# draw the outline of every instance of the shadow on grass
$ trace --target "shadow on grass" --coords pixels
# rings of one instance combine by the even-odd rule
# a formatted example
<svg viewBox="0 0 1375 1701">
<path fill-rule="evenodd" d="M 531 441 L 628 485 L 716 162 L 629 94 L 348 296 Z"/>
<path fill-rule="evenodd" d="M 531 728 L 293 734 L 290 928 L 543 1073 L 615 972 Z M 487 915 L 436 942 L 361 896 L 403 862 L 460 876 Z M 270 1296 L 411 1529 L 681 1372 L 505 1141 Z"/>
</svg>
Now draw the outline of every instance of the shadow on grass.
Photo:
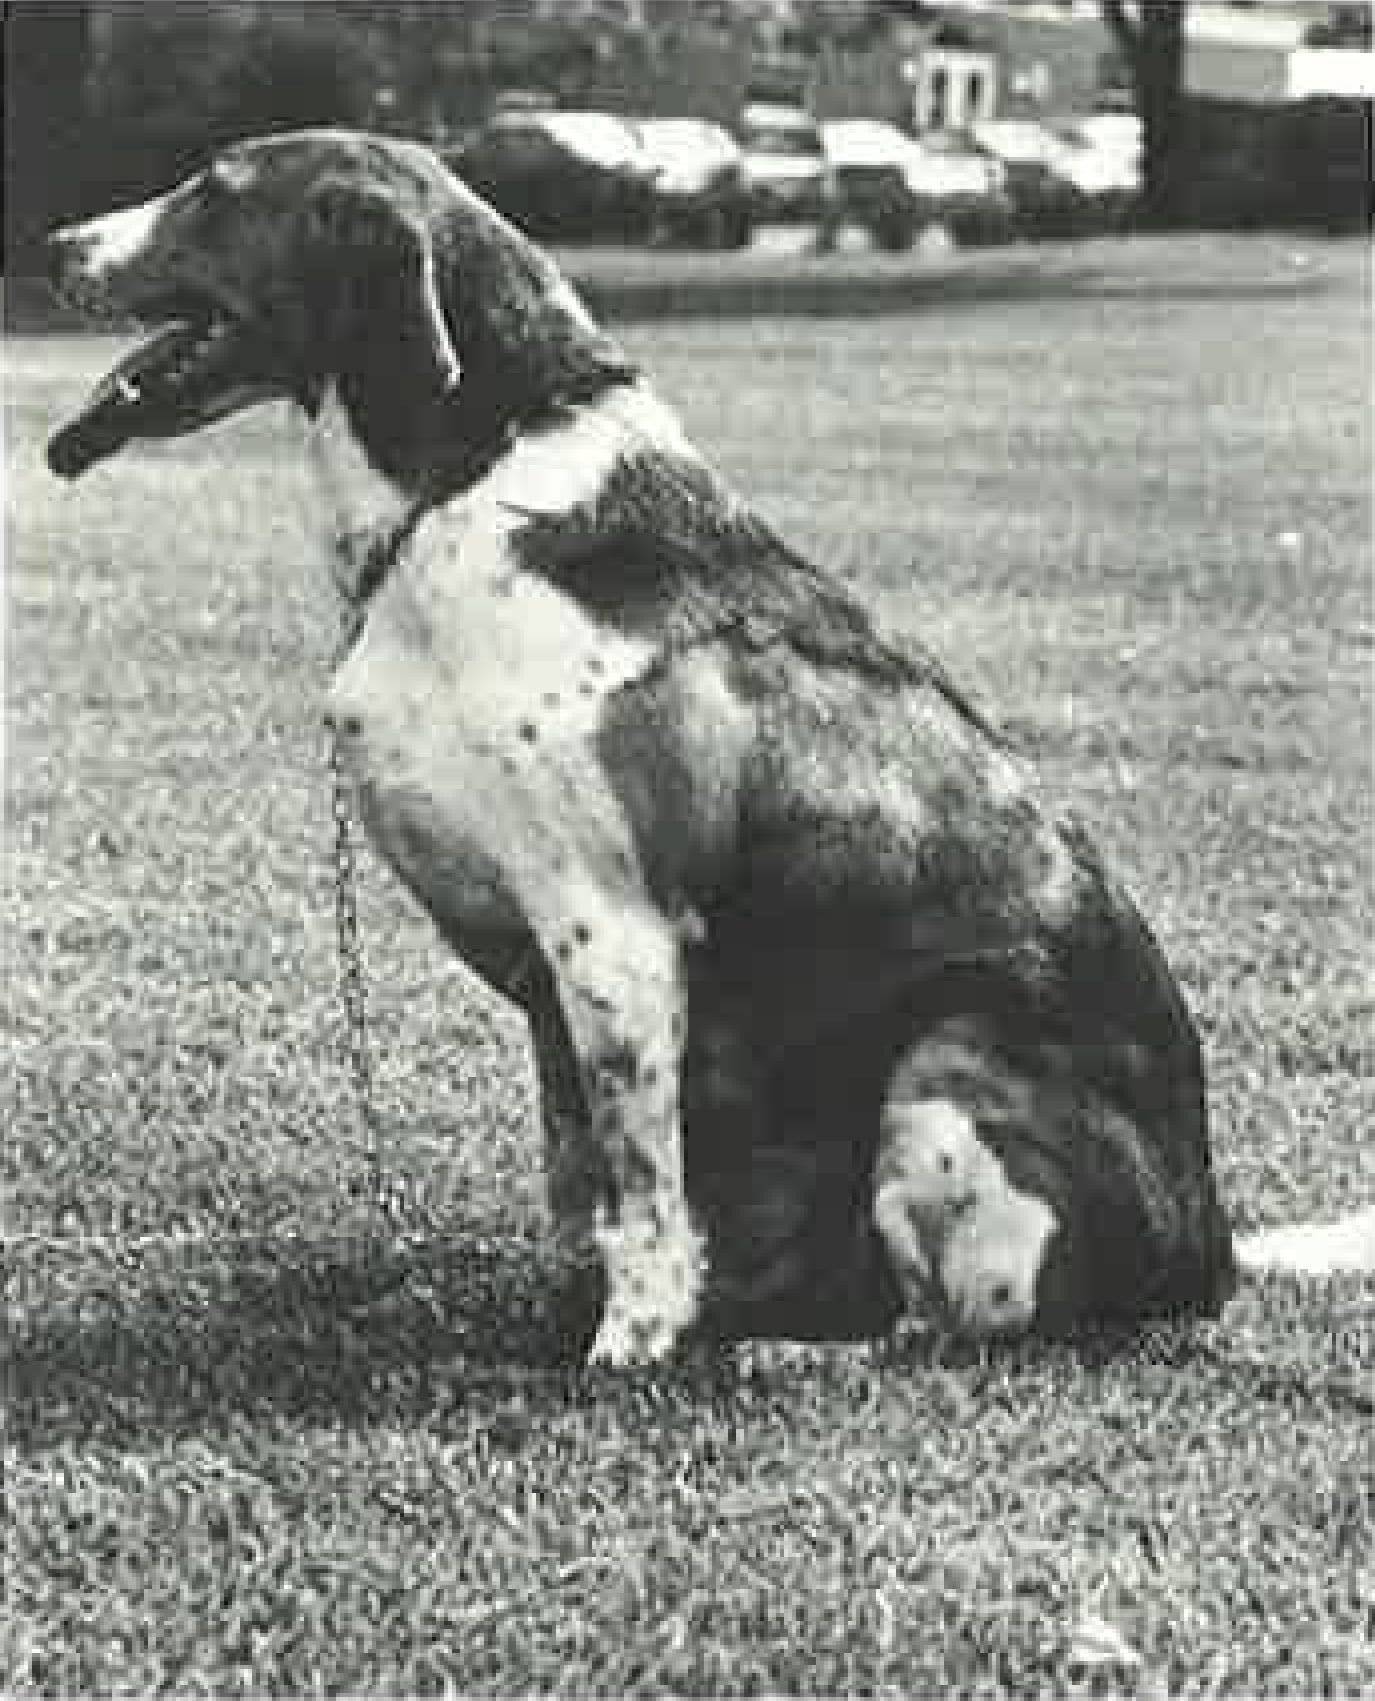
<svg viewBox="0 0 1375 1701">
<path fill-rule="evenodd" d="M 239 1413 L 276 1412 L 297 1421 L 370 1422 L 460 1406 L 471 1393 L 518 1387 L 534 1377 L 558 1385 L 577 1362 L 596 1295 L 560 1290 L 553 1274 L 521 1238 L 472 1240 L 460 1236 L 419 1240 L 264 1241 L 220 1248 L 184 1247 L 83 1271 L 62 1288 L 46 1278 L 28 1306 L 12 1307 L 5 1376 L 12 1442 L 19 1447 L 47 1446 L 65 1434 L 188 1427 Z"/>
<path fill-rule="evenodd" d="M 563 1280 L 534 1236 L 470 1237 L 456 1231 L 441 1238 L 367 1236 L 146 1244 L 133 1253 L 110 1242 L 97 1261 L 57 1242 L 46 1250 L 43 1268 L 20 1282 L 20 1303 L 11 1306 L 5 1372 L 11 1443 L 21 1450 L 42 1449 L 67 1439 L 182 1432 L 239 1418 L 354 1424 L 423 1423 L 477 1404 L 489 1409 L 539 1389 L 539 1404 L 630 1396 L 644 1379 L 582 1370 L 599 1307 L 596 1280 Z M 1010 1374 L 1044 1356 L 1045 1344 L 1029 1341 L 988 1352 L 934 1335 L 879 1345 L 872 1360 L 902 1374 L 956 1373 L 976 1400 L 987 1377 Z M 646 1375 L 662 1389 L 691 1403 L 710 1396 L 722 1371 L 734 1382 L 733 1359 L 705 1336 L 681 1360 Z M 753 1354 L 751 1379 L 826 1375 L 827 1343 L 815 1340 Z M 1129 1336 L 1097 1338 L 1088 1348 L 1087 1364 L 1131 1351 Z M 841 1359 L 858 1344 L 840 1343 Z"/>
<path fill-rule="evenodd" d="M 17 1282 L 3 1361 L 10 1443 L 20 1451 L 42 1450 L 69 1438 L 148 1436 L 273 1415 L 293 1423 L 422 1424 L 478 1406 L 490 1411 L 538 1390 L 537 1405 L 636 1397 L 643 1379 L 581 1370 L 599 1305 L 595 1281 L 563 1282 L 534 1237 L 469 1237 L 457 1233 L 390 1240 L 339 1235 L 326 1240 L 262 1240 L 228 1246 L 170 1245 L 71 1268 L 72 1255 L 56 1245 L 58 1266 Z M 1264 1404 L 1375 1410 L 1364 1356 L 1313 1341 L 1311 1321 L 1296 1341 L 1237 1338 L 1222 1324 L 1087 1329 L 1053 1342 L 1030 1339 L 981 1350 L 930 1332 L 865 1348 L 873 1364 L 903 1375 L 956 1374 L 968 1400 L 1021 1375 L 1066 1371 L 1088 1399 L 1099 1379 L 1133 1367 L 1188 1377 L 1199 1395 Z M 747 1373 L 705 1340 L 680 1362 L 645 1374 L 663 1391 L 692 1406 Z M 776 1361 L 786 1382 L 803 1362 L 825 1381 L 826 1345 L 813 1342 L 810 1359 Z"/>
</svg>

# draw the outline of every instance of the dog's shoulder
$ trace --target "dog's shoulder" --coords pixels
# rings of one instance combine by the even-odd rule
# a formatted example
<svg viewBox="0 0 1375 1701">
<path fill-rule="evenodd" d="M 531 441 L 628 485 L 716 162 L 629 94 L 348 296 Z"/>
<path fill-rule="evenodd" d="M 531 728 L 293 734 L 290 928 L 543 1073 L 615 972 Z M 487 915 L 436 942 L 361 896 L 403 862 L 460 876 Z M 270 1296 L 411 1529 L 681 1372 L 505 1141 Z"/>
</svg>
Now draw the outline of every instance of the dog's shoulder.
<svg viewBox="0 0 1375 1701">
<path fill-rule="evenodd" d="M 561 510 L 530 514 L 518 537 L 523 566 L 544 576 L 598 620 L 654 642 L 667 658 L 704 642 L 722 642 L 740 656 L 778 650 L 817 668 L 847 671 L 872 687 L 937 689 L 964 716 L 992 738 L 996 736 L 935 655 L 918 643 L 896 643 L 882 633 L 861 603 L 839 581 L 785 543 L 771 525 L 680 439 L 627 440 L 586 498 Z"/>
</svg>

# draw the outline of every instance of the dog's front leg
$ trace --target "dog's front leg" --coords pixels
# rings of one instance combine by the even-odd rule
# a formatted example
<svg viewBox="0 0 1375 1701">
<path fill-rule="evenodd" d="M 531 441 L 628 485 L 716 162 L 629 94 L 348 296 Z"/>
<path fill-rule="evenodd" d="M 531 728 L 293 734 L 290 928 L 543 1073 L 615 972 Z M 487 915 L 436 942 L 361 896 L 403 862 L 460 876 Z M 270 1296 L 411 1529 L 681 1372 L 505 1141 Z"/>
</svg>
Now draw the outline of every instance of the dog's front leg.
<svg viewBox="0 0 1375 1701">
<path fill-rule="evenodd" d="M 567 1028 L 582 1071 L 587 1111 L 588 1164 L 599 1181 L 593 1228 L 606 1276 L 607 1302 L 590 1355 L 591 1362 L 618 1365 L 662 1359 L 697 1316 L 704 1256 L 686 1201 L 678 1081 L 688 1013 L 679 934 L 672 921 L 644 901 L 627 903 L 624 893 L 605 894 L 584 888 L 549 907 L 544 928 Z"/>
</svg>

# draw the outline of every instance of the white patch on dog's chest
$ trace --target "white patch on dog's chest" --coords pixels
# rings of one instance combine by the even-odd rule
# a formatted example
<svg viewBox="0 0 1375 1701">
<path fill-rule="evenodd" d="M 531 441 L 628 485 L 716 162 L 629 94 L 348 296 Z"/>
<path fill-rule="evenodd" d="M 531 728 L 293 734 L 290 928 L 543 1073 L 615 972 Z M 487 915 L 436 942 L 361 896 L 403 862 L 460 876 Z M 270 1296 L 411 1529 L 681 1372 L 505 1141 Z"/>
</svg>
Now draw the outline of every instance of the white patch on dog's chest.
<svg viewBox="0 0 1375 1701">
<path fill-rule="evenodd" d="M 375 841 L 424 900 L 460 926 L 488 909 L 491 877 L 474 871 L 495 869 L 507 901 L 533 921 L 545 908 L 566 909 L 560 889 L 641 891 L 638 863 L 629 822 L 598 755 L 597 738 L 608 697 L 647 668 L 652 650 L 601 627 L 552 585 L 527 572 L 463 581 L 449 598 L 429 595 L 409 584 L 383 587 L 359 642 L 336 677 L 331 702 Z"/>
<path fill-rule="evenodd" d="M 542 574 L 523 567 L 516 542 L 527 510 L 562 512 L 593 499 L 626 443 L 620 420 L 582 416 L 571 430 L 523 441 L 478 489 L 424 518 L 402 559 L 374 598 L 363 633 L 335 679 L 330 710 L 348 748 L 372 832 L 400 872 L 435 908 L 460 903 L 467 868 L 496 865 L 509 898 L 528 916 L 566 905 L 568 890 L 642 892 L 630 822 L 598 756 L 597 737 L 609 698 L 648 669 L 656 647 L 604 624 Z"/>
</svg>

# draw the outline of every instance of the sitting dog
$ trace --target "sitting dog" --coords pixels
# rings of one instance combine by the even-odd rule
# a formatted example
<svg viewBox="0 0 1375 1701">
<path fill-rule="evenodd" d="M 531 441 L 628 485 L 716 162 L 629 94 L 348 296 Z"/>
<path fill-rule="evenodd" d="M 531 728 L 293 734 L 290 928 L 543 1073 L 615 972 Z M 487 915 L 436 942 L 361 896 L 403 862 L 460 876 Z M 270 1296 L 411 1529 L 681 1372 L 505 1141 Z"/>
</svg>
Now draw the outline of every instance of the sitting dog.
<svg viewBox="0 0 1375 1701">
<path fill-rule="evenodd" d="M 882 1108 L 895 1070 L 953 1021 L 974 1024 L 964 1061 L 979 1098 L 993 1082 L 1017 1101 L 1015 1163 L 1034 1163 L 1036 1140 L 1073 1147 L 1073 1186 L 1102 1169 L 1128 1180 L 1099 1190 L 1117 1212 L 1112 1232 L 1139 1249 L 1140 1291 L 1106 1295 L 1107 1308 L 1216 1310 L 1231 1289 L 1232 1253 L 1209 1167 L 1199 1049 L 1188 1014 L 1135 909 L 933 657 L 883 639 L 849 593 L 786 547 L 699 455 L 622 349 L 596 325 L 552 262 L 419 145 L 351 132 L 317 129 L 238 143 L 167 194 L 53 235 L 54 278 L 65 297 L 93 311 L 131 313 L 163 329 L 116 367 L 48 447 L 52 469 L 73 478 L 137 438 L 184 434 L 260 400 L 288 398 L 309 420 L 320 483 L 323 555 L 355 617 L 330 689 L 329 712 L 373 840 L 458 953 L 527 1014 L 538 1064 L 552 1217 L 573 1267 L 596 1267 L 604 1294 L 590 1356 L 609 1365 L 661 1358 L 713 1306 L 741 1329 L 815 1321 L 820 1288 L 839 1295 L 831 1324 L 889 1317 L 896 1284 L 869 1209 Z M 919 1249 L 957 1308 L 989 1304 L 958 1226 Z M 751 1249 L 749 1217 L 781 1176 L 784 1206 Z M 859 1245 L 859 1269 L 829 1286 L 831 1263 Z"/>
</svg>

